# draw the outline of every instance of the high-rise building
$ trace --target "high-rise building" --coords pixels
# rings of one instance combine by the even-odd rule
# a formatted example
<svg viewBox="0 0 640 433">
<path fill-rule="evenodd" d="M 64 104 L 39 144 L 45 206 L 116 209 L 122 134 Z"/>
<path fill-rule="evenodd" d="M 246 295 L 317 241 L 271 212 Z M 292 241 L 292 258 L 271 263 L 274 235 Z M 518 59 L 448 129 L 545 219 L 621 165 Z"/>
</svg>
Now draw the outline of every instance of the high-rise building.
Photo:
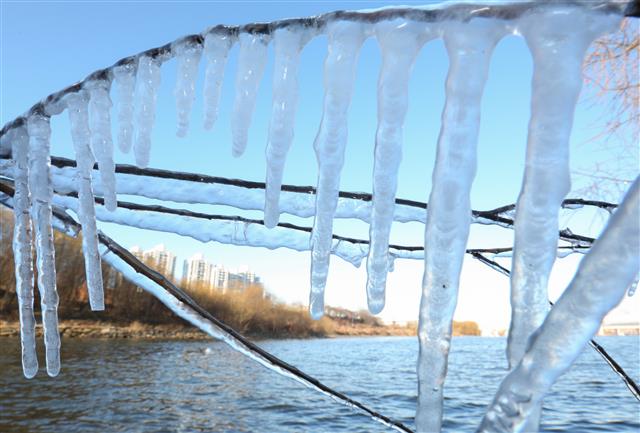
<svg viewBox="0 0 640 433">
<path fill-rule="evenodd" d="M 212 276 L 213 266 L 205 260 L 203 254 L 197 253 L 190 258 L 184 261 L 183 272 L 183 281 L 187 284 L 195 284 L 199 283 L 207 285 L 213 285 Z"/>
<path fill-rule="evenodd" d="M 169 278 L 173 278 L 175 273 L 176 257 L 173 253 L 166 249 L 163 243 L 148 250 L 143 250 L 138 246 L 131 247 L 130 252 L 138 259 L 144 262 L 162 274 Z"/>
</svg>

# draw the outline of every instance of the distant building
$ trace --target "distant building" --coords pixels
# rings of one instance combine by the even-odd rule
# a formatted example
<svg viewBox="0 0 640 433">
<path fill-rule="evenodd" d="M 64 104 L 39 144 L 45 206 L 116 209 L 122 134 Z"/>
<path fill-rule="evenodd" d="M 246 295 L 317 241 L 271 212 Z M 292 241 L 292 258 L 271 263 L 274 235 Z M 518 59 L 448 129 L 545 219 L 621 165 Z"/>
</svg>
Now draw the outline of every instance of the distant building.
<svg viewBox="0 0 640 433">
<path fill-rule="evenodd" d="M 171 279 L 175 276 L 176 256 L 166 248 L 164 244 L 159 244 L 151 249 L 143 251 L 139 246 L 135 246 L 130 249 L 130 251 L 134 256 L 162 274 Z"/>
<path fill-rule="evenodd" d="M 224 293 L 231 290 L 236 291 L 243 291 L 251 285 L 259 284 L 260 280 L 246 265 L 236 270 L 230 270 L 221 265 L 213 264 L 205 260 L 203 254 L 198 253 L 184 261 L 183 272 L 183 283 L 187 285 L 201 284 L 213 290 L 218 290 Z"/>
<path fill-rule="evenodd" d="M 212 276 L 213 266 L 205 260 L 203 254 L 197 253 L 190 258 L 184 261 L 183 270 L 183 282 L 188 285 L 197 284 L 203 284 L 207 286 L 213 286 Z"/>
<path fill-rule="evenodd" d="M 602 324 L 600 329 L 597 335 L 606 336 L 636 336 L 640 335 L 640 322 L 620 322 L 616 323 L 612 322 L 613 323 L 606 323 Z"/>
</svg>

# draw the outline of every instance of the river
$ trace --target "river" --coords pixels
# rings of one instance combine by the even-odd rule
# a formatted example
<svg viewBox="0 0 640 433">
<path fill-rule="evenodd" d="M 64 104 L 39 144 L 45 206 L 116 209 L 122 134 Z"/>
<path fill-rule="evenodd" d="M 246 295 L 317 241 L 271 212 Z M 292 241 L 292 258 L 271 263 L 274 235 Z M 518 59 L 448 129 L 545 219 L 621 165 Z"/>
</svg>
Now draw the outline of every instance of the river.
<svg viewBox="0 0 640 433">
<path fill-rule="evenodd" d="M 63 368 L 59 377 L 49 379 L 42 370 L 34 380 L 24 380 L 19 363 L 19 340 L 0 338 L 0 433 L 149 432 L 385 432 L 385 427 L 288 379 L 282 378 L 216 342 L 198 341 L 96 340 L 64 339 L 62 351 Z M 412 426 L 416 400 L 416 339 L 396 337 L 262 341 L 264 347 L 331 386 L 389 416 Z M 543 432 L 640 432 L 640 406 L 622 382 L 592 350 L 587 349 L 570 371 L 561 378 L 545 401 Z M 471 432 L 476 428 L 505 371 L 504 339 L 461 337 L 453 340 L 449 372 L 445 389 L 445 432 Z M 640 376 L 640 339 L 636 337 L 603 337 L 598 340 L 637 382 Z"/>
</svg>

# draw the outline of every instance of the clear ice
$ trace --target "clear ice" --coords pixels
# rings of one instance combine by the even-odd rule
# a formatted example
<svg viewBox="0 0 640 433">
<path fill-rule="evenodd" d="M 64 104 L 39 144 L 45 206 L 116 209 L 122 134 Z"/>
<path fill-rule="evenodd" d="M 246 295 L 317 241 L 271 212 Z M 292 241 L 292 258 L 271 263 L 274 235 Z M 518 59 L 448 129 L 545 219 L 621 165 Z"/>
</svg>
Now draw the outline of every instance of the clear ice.
<svg viewBox="0 0 640 433">
<path fill-rule="evenodd" d="M 271 228 L 277 225 L 279 218 L 279 199 L 284 167 L 287 154 L 293 140 L 294 132 L 295 115 L 298 98 L 298 65 L 301 51 L 309 37 L 309 32 L 301 28 L 287 28 L 276 29 L 273 36 L 275 56 L 274 65 L 274 72 L 272 88 L 273 94 L 272 108 L 266 152 L 267 167 L 265 197 L 264 218 L 265 226 Z"/>
<path fill-rule="evenodd" d="M 544 396 L 561 374 L 565 372 L 582 352 L 599 327 L 605 315 L 622 300 L 628 287 L 632 283 L 640 268 L 640 181 L 639 177 L 633 184 L 619 208 L 612 216 L 605 230 L 582 261 L 573 280 L 551 310 L 541 326 L 530 338 L 528 348 L 508 376 L 503 380 L 478 429 L 477 433 L 506 433 L 527 431 L 529 416 L 536 416 Z"/>
<path fill-rule="evenodd" d="M 314 144 L 319 169 L 316 198 L 316 210 L 313 230 L 311 238 L 311 269 L 310 314 L 314 319 L 318 319 L 324 314 L 324 291 L 328 273 L 333 227 L 333 219 L 338 199 L 340 175 L 344 160 L 344 154 L 347 141 L 347 116 L 351 98 L 361 46 L 366 37 L 365 24 L 360 22 L 336 21 L 327 24 L 328 50 L 324 65 L 324 96 L 322 120 Z"/>
<path fill-rule="evenodd" d="M 532 84 L 532 98 L 524 179 L 517 203 L 514 230 L 514 251 L 511 276 L 511 301 L 512 313 L 508 338 L 507 355 L 510 367 L 517 365 L 525 351 L 529 337 L 542 323 L 548 311 L 547 283 L 556 256 L 558 241 L 559 211 L 563 200 L 570 189 L 569 144 L 575 106 L 581 89 L 582 79 L 582 64 L 585 52 L 591 42 L 606 30 L 614 30 L 620 19 L 612 15 L 587 13 L 577 8 L 560 6 L 552 9 L 532 12 L 521 19 L 517 25 L 519 31 L 524 37 L 532 53 L 534 65 Z M 526 431 L 538 431 L 538 423 L 534 415 L 525 427 Z"/>
<path fill-rule="evenodd" d="M 268 56 L 268 36 L 263 34 L 240 33 L 239 38 L 240 46 L 239 51 L 235 85 L 236 89 L 231 121 L 232 135 L 232 155 L 239 158 L 244 152 L 247 145 L 249 127 L 252 119 L 259 87 L 264 71 Z"/>
<path fill-rule="evenodd" d="M 28 162 L 29 148 L 29 138 L 26 129 L 22 127 L 11 131 L 12 152 L 14 163 L 14 177 L 15 193 L 13 198 L 14 208 L 14 232 L 13 243 L 16 289 L 19 307 L 20 333 L 22 352 L 22 361 L 23 373 L 26 378 L 32 378 L 38 373 L 38 363 L 36 351 L 35 330 L 36 325 L 34 311 L 34 275 L 32 263 L 32 223 L 30 215 L 31 202 L 29 188 L 29 166 Z"/>
<path fill-rule="evenodd" d="M 198 44 L 190 42 L 182 42 L 174 44 L 173 49 L 177 61 L 177 76 L 174 94 L 176 99 L 177 119 L 177 136 L 182 137 L 186 136 L 189 125 L 189 120 L 193 103 L 195 100 L 195 86 L 197 78 L 202 51 L 202 47 Z"/>
<path fill-rule="evenodd" d="M 134 152 L 136 163 L 139 167 L 147 167 L 150 161 L 151 137 L 155 116 L 158 89 L 161 81 L 161 70 L 159 61 L 148 56 L 140 56 L 138 63 L 136 81 L 136 138 L 134 146 Z"/>
<path fill-rule="evenodd" d="M 501 20 L 477 18 L 466 22 L 454 22 L 443 24 L 443 36 L 449 59 L 449 68 L 446 84 L 446 98 L 432 179 L 433 185 L 429 200 L 425 233 L 425 266 L 418 329 L 419 343 L 418 374 L 419 389 L 416 425 L 419 433 L 441 432 L 443 409 L 443 388 L 446 375 L 452 328 L 453 315 L 456 307 L 459 281 L 471 221 L 470 190 L 476 170 L 476 150 L 480 121 L 481 100 L 494 47 L 507 30 Z"/>
<path fill-rule="evenodd" d="M 77 187 L 79 202 L 78 215 L 82 230 L 82 244 L 85 266 L 86 279 L 91 309 L 95 311 L 104 310 L 104 296 L 100 254 L 99 256 L 96 220 L 94 205 L 94 197 L 92 187 L 92 173 L 95 160 L 90 147 L 91 132 L 89 128 L 88 99 L 84 93 L 74 93 L 67 96 L 67 107 L 70 123 L 71 136 L 75 152 L 77 167 Z"/>
<path fill-rule="evenodd" d="M 223 82 L 225 69 L 229 50 L 235 39 L 224 33 L 213 32 L 206 35 L 204 41 L 204 52 L 207 59 L 204 86 L 204 128 L 208 130 L 212 128 L 218 116 L 218 110 L 221 93 L 221 87 Z"/>
<path fill-rule="evenodd" d="M 134 111 L 134 102 L 136 79 L 136 65 L 129 63 L 113 69 L 114 79 L 118 93 L 118 102 L 117 106 L 118 110 L 118 144 L 119 148 L 123 153 L 127 153 L 131 150 L 133 138 L 134 125 L 133 121 Z"/>
<path fill-rule="evenodd" d="M 51 377 L 58 375 L 60 368 L 60 339 L 58 329 L 57 309 L 59 300 L 56 287 L 55 255 L 52 228 L 52 210 L 51 203 L 53 192 L 49 176 L 50 156 L 50 139 L 51 131 L 49 118 L 39 114 L 34 114 L 28 118 L 27 125 L 29 137 L 29 153 L 28 157 L 29 189 L 31 193 L 31 216 L 35 229 L 35 243 L 37 260 L 38 286 L 40 292 L 42 317 L 46 354 L 46 366 L 47 372 Z"/>
<path fill-rule="evenodd" d="M 89 116 L 89 126 L 91 134 L 90 140 L 93 151 L 98 163 L 105 205 L 109 210 L 115 210 L 117 203 L 116 192 L 115 165 L 113 157 L 114 152 L 111 131 L 111 124 L 110 111 L 112 104 L 109 94 L 110 86 L 110 82 L 103 80 L 88 81 L 85 86 L 89 95 L 89 102 L 88 106 Z"/>
<path fill-rule="evenodd" d="M 370 247 L 367 262 L 367 298 L 369 311 L 374 314 L 380 313 L 384 307 L 386 280 L 391 264 L 388 255 L 390 233 L 394 215 L 399 165 L 402 157 L 403 125 L 408 106 L 409 93 L 408 86 L 414 60 L 428 37 L 436 36 L 435 32 L 429 31 L 423 23 L 398 19 L 377 23 L 373 29 L 381 49 L 382 63 L 378 81 L 378 123 L 375 141 L 373 183 L 373 198 L 370 227 Z"/>
</svg>

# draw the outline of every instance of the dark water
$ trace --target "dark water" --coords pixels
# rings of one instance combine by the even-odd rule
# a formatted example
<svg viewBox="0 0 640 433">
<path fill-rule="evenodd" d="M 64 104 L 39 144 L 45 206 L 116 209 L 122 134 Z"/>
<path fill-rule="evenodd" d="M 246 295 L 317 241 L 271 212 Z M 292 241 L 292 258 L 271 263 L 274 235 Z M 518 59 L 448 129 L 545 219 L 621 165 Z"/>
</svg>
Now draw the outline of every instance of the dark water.
<svg viewBox="0 0 640 433">
<path fill-rule="evenodd" d="M 19 343 L 13 339 L 0 339 L 0 432 L 327 432 L 385 432 L 384 427 L 289 380 L 280 377 L 235 353 L 221 343 L 108 340 L 65 340 L 63 348 L 63 369 L 59 377 L 51 379 L 42 372 L 33 380 L 24 380 L 19 364 Z M 332 386 L 386 414 L 412 426 L 416 400 L 415 367 L 417 344 L 414 338 L 344 338 L 339 339 L 268 341 L 262 343 L 267 349 Z M 621 381 L 591 350 L 586 350 L 573 369 L 562 378 L 545 402 L 543 429 L 552 432 L 640 432 L 640 406 Z M 504 374 L 504 339 L 478 338 L 458 338 L 454 340 L 446 389 L 445 430 L 449 432 L 469 432 L 474 430 Z M 639 339 L 635 337 L 607 337 L 599 340 L 637 381 L 640 375 Z"/>
</svg>

